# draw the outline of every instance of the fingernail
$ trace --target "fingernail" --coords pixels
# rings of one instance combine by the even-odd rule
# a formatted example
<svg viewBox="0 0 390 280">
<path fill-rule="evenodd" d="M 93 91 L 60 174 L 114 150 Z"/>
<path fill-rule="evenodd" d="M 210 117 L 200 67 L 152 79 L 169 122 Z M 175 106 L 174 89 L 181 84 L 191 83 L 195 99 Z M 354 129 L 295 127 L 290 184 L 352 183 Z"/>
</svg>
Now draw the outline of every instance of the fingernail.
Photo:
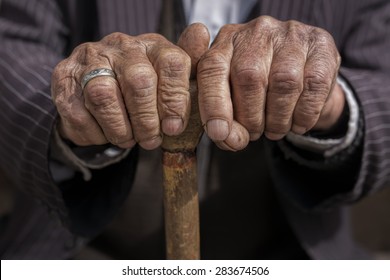
<svg viewBox="0 0 390 280">
<path fill-rule="evenodd" d="M 292 133 L 293 132 L 297 134 L 302 135 L 307 132 L 307 129 L 304 127 L 297 125 L 294 124 L 292 127 L 291 131 L 292 129 Z"/>
<path fill-rule="evenodd" d="M 183 130 L 183 122 L 181 118 L 173 117 L 169 117 L 171 118 L 166 118 L 162 120 L 162 129 L 165 134 L 170 136 L 180 134 Z"/>
<path fill-rule="evenodd" d="M 227 121 L 219 119 L 214 119 L 207 122 L 207 126 L 206 127 L 208 136 L 213 140 L 216 141 L 222 141 L 226 139 L 228 137 L 229 133 L 229 126 Z"/>
</svg>

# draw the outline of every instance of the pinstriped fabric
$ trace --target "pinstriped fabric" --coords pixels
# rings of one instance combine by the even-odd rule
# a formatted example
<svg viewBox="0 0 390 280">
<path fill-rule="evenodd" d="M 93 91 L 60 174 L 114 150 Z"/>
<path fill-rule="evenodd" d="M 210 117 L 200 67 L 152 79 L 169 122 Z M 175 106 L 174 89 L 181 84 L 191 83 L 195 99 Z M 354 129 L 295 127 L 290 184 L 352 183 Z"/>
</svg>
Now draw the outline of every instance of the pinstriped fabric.
<svg viewBox="0 0 390 280">
<path fill-rule="evenodd" d="M 0 52 L 0 93 L 2 121 L 6 124 L 0 128 L 1 135 L 0 142 L 3 147 L 0 151 L 2 168 L 8 173 L 18 186 L 22 186 L 32 193 L 36 193 L 39 197 L 43 197 L 47 204 L 54 209 L 60 209 L 61 200 L 58 189 L 51 184 L 51 179 L 47 169 L 48 163 L 47 157 L 49 140 L 56 113 L 51 100 L 49 82 L 52 68 L 60 60 L 63 44 L 60 34 L 64 29 L 58 19 L 59 13 L 52 1 L 32 3 L 36 1 L 19 1 L 15 2 L 3 2 L 1 12 L 6 15 L 25 10 L 25 14 L 19 13 L 16 18 L 17 24 L 12 23 L 7 17 L 1 19 L 0 32 L 2 39 L 2 44 Z M 17 40 L 18 36 L 26 38 L 26 42 Z"/>
<path fill-rule="evenodd" d="M 0 116 L 2 124 L 0 128 L 0 167 L 8 173 L 16 185 L 43 201 L 48 208 L 63 218 L 67 217 L 64 202 L 58 189 L 51 181 L 48 165 L 49 138 L 56 118 L 56 113 L 50 97 L 50 75 L 55 64 L 62 59 L 73 38 L 69 38 L 69 29 L 78 38 L 77 42 L 91 39 L 84 36 L 80 27 L 91 18 L 87 12 L 84 17 L 76 17 L 75 12 L 82 1 L 19 0 L 1 0 L 0 12 Z M 389 94 L 390 82 L 389 32 L 390 2 L 383 0 L 298 0 L 294 1 L 260 0 L 258 14 L 270 15 L 283 20 L 294 19 L 325 28 L 333 35 L 343 58 L 342 74 L 354 90 L 363 108 L 365 124 L 364 148 L 361 171 L 353 192 L 343 197 L 342 201 L 355 200 L 368 192 L 378 189 L 390 180 L 390 98 Z M 12 252 L 0 242 L 0 253 L 9 258 L 23 254 L 29 258 L 64 258 L 69 256 L 72 246 L 64 249 L 63 240 L 71 242 L 73 238 L 70 233 L 47 216 L 44 206 L 26 207 L 25 211 L 16 219 L 25 224 L 24 230 L 18 232 L 18 228 L 11 228 L 7 234 L 14 239 Z M 123 32 L 133 35 L 154 31 L 158 28 L 160 0 L 114 0 L 110 1 L 96 0 L 98 32 L 94 35 L 96 39 L 115 31 Z M 75 20 L 73 28 L 68 22 Z"/>
<path fill-rule="evenodd" d="M 109 34 L 113 32 L 122 32 L 131 35 L 139 35 L 139 34 L 155 32 L 158 28 L 159 19 L 160 15 L 161 1 L 157 0 L 134 0 L 130 1 L 124 0 L 115 0 L 109 1 L 101 0 L 97 0 L 100 31 L 100 35 L 101 37 Z"/>
<path fill-rule="evenodd" d="M 50 78 L 53 67 L 61 58 L 65 47 L 63 37 L 66 29 L 61 22 L 61 14 L 53 1 L 29 1 L 3 1 L 0 11 L 0 43 L 0 117 L 2 125 L 0 127 L 0 166 L 8 175 L 16 186 L 38 199 L 45 204 L 38 204 L 33 201 L 24 201 L 9 222 L 10 228 L 5 231 L 0 242 L 0 255 L 4 258 L 26 258 L 69 257 L 61 244 L 67 240 L 73 240 L 73 236 L 53 219 L 48 218 L 48 209 L 65 216 L 65 208 L 58 188 L 53 184 L 48 169 L 48 154 L 51 130 L 57 115 L 50 97 Z M 13 229 L 13 224 L 20 225 Z M 47 239 L 55 242 L 47 243 Z"/>
</svg>

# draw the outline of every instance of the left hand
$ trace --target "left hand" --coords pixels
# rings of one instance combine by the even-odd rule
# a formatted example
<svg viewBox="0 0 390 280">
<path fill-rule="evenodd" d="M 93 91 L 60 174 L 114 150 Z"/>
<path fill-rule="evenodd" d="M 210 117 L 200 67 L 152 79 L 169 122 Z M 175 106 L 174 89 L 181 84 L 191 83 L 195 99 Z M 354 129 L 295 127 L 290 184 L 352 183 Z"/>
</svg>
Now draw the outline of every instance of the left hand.
<svg viewBox="0 0 390 280">
<path fill-rule="evenodd" d="M 221 148 L 231 150 L 239 150 L 245 148 L 249 141 L 257 140 L 264 133 L 266 137 L 272 140 L 281 140 L 290 130 L 300 135 L 312 129 L 326 130 L 333 126 L 341 115 L 344 105 L 344 93 L 335 81 L 340 63 L 340 58 L 332 36 L 324 30 L 295 21 L 282 22 L 267 16 L 263 16 L 244 24 L 231 24 L 223 27 L 211 47 L 203 56 L 198 65 L 197 75 L 199 95 L 199 106 L 202 122 L 209 137 Z"/>
</svg>

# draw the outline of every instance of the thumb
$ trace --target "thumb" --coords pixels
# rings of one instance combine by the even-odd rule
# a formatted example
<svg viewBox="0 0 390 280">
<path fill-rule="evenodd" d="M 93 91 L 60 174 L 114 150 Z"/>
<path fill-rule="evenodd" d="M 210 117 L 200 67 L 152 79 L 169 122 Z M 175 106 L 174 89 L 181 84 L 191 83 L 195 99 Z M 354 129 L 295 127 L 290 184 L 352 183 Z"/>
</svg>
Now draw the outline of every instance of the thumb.
<svg viewBox="0 0 390 280">
<path fill-rule="evenodd" d="M 191 78 L 195 78 L 197 65 L 202 55 L 208 50 L 209 46 L 210 36 L 208 30 L 206 26 L 200 23 L 194 23 L 187 27 L 183 32 L 180 37 L 178 41 L 178 46 L 182 48 L 191 58 Z"/>
</svg>

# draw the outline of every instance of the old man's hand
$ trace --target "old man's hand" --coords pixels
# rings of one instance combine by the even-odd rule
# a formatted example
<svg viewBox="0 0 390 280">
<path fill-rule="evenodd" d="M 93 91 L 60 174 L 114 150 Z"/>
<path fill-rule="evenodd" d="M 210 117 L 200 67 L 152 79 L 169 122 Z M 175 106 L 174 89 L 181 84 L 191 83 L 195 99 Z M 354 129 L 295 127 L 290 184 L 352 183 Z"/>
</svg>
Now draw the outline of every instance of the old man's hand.
<svg viewBox="0 0 390 280">
<path fill-rule="evenodd" d="M 157 34 L 147 34 L 134 37 L 120 33 L 115 33 L 105 37 L 99 42 L 83 44 L 77 47 L 69 57 L 58 64 L 55 69 L 52 76 L 52 96 L 60 117 L 58 128 L 61 136 L 80 146 L 96 145 L 111 143 L 123 148 L 131 148 L 137 143 L 145 149 L 154 149 L 161 145 L 163 133 L 170 135 L 176 135 L 181 133 L 187 125 L 190 110 L 189 81 L 191 69 L 191 59 L 184 51 Z"/>
<path fill-rule="evenodd" d="M 264 15 L 246 24 L 235 24 L 223 26 L 211 47 L 204 55 L 198 65 L 198 74 L 199 105 L 202 122 L 209 137 L 223 149 L 234 150 L 243 149 L 250 140 L 257 140 L 264 133 L 266 137 L 272 140 L 282 139 L 290 130 L 300 135 L 313 128 L 326 130 L 336 123 L 343 109 L 344 103 L 344 94 L 339 86 L 335 83 L 340 62 L 340 58 L 334 42 L 330 34 L 323 30 L 294 21 L 282 22 Z"/>
</svg>

